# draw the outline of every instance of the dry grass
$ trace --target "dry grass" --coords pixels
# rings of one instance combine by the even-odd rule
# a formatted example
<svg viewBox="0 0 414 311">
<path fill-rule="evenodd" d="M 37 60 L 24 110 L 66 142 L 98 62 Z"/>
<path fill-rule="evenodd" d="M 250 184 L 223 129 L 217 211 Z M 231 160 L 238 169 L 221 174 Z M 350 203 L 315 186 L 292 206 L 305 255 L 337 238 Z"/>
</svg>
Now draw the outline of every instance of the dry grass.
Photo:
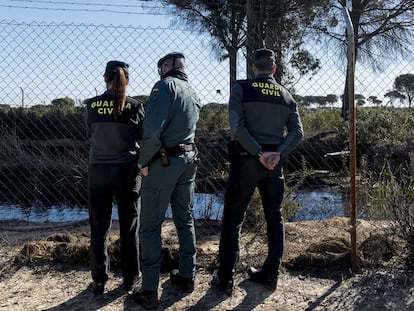
<svg viewBox="0 0 414 311">
<path fill-rule="evenodd" d="M 334 255 L 346 253 L 349 237 L 349 221 L 343 217 L 325 221 L 286 223 L 286 250 L 277 291 L 269 294 L 259 285 L 248 281 L 244 268 L 248 265 L 259 265 L 264 258 L 265 237 L 261 234 L 243 233 L 241 255 L 235 274 L 235 290 L 230 298 L 210 288 L 211 271 L 217 267 L 216 259 L 219 239 L 217 222 L 197 223 L 198 249 L 196 289 L 191 295 L 180 296 L 175 285 L 170 282 L 168 273 L 161 273 L 159 292 L 162 310 L 209 310 L 213 311 L 230 310 L 322 310 L 326 311 L 341 310 L 372 310 L 373 300 L 380 310 L 412 310 L 414 288 L 412 272 L 396 268 L 378 267 L 374 269 L 363 269 L 363 273 L 352 274 L 346 273 L 346 265 L 333 270 L 329 265 L 335 264 Z M 0 309 L 17 311 L 32 310 L 58 310 L 62 311 L 83 310 L 136 310 L 137 306 L 128 295 L 122 291 L 122 277 L 112 263 L 105 294 L 102 298 L 94 297 L 89 286 L 91 281 L 88 265 L 84 263 L 75 264 L 87 259 L 85 247 L 88 243 L 88 222 L 66 224 L 54 223 L 39 224 L 14 221 L 0 222 Z M 373 235 L 383 232 L 388 224 L 360 221 L 358 225 L 358 240 L 362 253 L 371 254 L 370 249 L 378 249 L 372 242 L 378 239 Z M 178 246 L 174 226 L 168 220 L 163 227 L 164 244 L 165 258 L 171 258 L 170 265 L 176 264 Z M 118 222 L 113 222 L 110 245 L 117 247 Z M 302 257 L 302 265 L 297 265 L 295 270 L 288 265 Z M 381 265 L 391 264 L 392 260 L 387 262 L 381 259 Z M 315 256 L 321 262 L 320 266 L 315 265 Z M 18 262 L 14 258 L 19 258 L 26 263 Z M 165 272 L 173 267 L 164 266 Z M 109 252 L 117 256 L 113 248 Z M 363 249 L 361 244 L 367 240 Z M 80 257 L 77 252 L 84 254 Z"/>
<path fill-rule="evenodd" d="M 291 223 L 286 223 L 286 247 L 283 264 L 287 269 L 296 270 L 337 268 L 345 271 L 350 268 L 350 244 L 348 236 L 348 221 L 344 218 L 334 218 L 328 221 Z M 69 264 L 87 264 L 89 256 L 89 233 L 66 233 L 58 232 L 44 239 L 26 242 L 15 257 L 15 263 L 22 264 L 55 262 Z M 360 222 L 359 227 L 360 241 L 358 245 L 358 260 L 361 267 L 369 267 L 376 266 L 389 262 L 397 253 L 397 248 L 391 239 L 384 234 L 374 232 L 373 229 L 378 230 L 379 226 L 373 226 L 367 222 Z M 266 249 L 266 241 L 264 235 L 247 233 L 242 235 L 241 244 L 241 259 L 236 269 L 243 271 L 248 266 L 263 259 Z M 213 270 L 217 268 L 218 236 L 215 230 L 210 230 L 210 239 L 206 239 L 207 227 L 202 232 L 204 238 L 199 240 L 197 245 L 198 255 L 198 266 Z M 166 222 L 163 228 L 164 242 L 163 255 L 163 271 L 169 271 L 178 266 L 178 240 L 175 233 L 175 228 L 171 222 Z M 111 266 L 117 267 L 120 262 L 120 240 L 118 234 L 113 233 L 109 236 L 108 245 L 108 252 L 111 262 Z M 322 229 L 325 235 L 321 235 Z"/>
</svg>

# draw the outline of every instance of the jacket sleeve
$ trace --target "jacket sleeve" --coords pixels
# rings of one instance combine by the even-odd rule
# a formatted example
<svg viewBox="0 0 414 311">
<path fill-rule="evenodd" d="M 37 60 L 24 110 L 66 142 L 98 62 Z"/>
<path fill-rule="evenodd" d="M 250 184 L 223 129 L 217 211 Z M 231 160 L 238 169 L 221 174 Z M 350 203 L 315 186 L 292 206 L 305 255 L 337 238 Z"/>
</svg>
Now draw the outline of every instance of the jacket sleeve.
<svg viewBox="0 0 414 311">
<path fill-rule="evenodd" d="M 147 101 L 145 107 L 145 119 L 143 123 L 143 132 L 139 162 L 138 164 L 143 167 L 147 166 L 150 161 L 159 150 L 162 144 L 161 141 L 161 134 L 166 124 L 167 119 L 171 106 L 170 91 L 167 84 L 162 81 L 160 81 L 155 84 Z"/>
<path fill-rule="evenodd" d="M 144 104 L 140 102 L 138 106 L 137 116 L 138 118 L 138 123 L 137 136 L 139 140 L 142 140 L 143 136 L 143 123 L 145 116 Z"/>
<path fill-rule="evenodd" d="M 278 150 L 280 152 L 282 160 L 284 158 L 291 152 L 295 149 L 302 139 L 304 134 L 303 132 L 303 128 L 300 117 L 297 104 L 294 100 L 292 96 L 287 91 L 283 94 L 286 100 L 294 105 L 295 109 L 293 109 L 289 115 L 286 125 L 287 130 L 287 134 L 283 142 L 279 147 Z"/>
<path fill-rule="evenodd" d="M 241 86 L 236 83 L 231 91 L 229 103 L 229 122 L 231 134 L 233 139 L 239 142 L 244 149 L 248 151 L 252 155 L 256 155 L 261 148 L 254 138 L 249 133 L 245 125 L 245 119 L 243 109 L 243 105 L 242 101 L 243 95 L 243 90 Z"/>
</svg>

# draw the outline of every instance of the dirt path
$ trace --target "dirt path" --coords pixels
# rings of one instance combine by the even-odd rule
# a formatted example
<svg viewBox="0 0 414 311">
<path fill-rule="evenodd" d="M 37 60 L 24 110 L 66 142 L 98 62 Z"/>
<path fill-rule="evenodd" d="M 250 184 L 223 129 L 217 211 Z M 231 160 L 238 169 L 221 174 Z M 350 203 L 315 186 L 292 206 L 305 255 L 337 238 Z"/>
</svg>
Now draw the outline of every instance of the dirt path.
<svg viewBox="0 0 414 311">
<path fill-rule="evenodd" d="M 180 294 L 176 287 L 169 282 L 167 273 L 162 274 L 159 293 L 161 304 L 159 310 L 312 310 L 414 310 L 414 272 L 386 269 L 366 270 L 362 273 L 345 278 L 337 271 L 298 271 L 283 269 L 276 292 L 270 293 L 247 280 L 243 268 L 249 264 L 242 259 L 248 251 L 244 249 L 236 278 L 235 290 L 232 298 L 210 289 L 211 274 L 206 261 L 197 271 L 196 288 L 194 292 L 185 296 Z M 13 261 L 25 242 L 43 239 L 56 232 L 88 232 L 87 222 L 60 224 L 35 224 L 8 221 L 0 223 L 0 310 L 54 310 L 59 311 L 72 310 L 141 310 L 121 288 L 122 279 L 116 269 L 112 272 L 103 296 L 95 297 L 89 288 L 90 274 L 87 264 L 39 263 L 17 264 Z M 314 223 L 299 226 L 287 224 L 287 258 L 305 250 L 310 238 L 303 233 L 313 231 L 321 237 L 335 234 L 326 223 L 320 222 L 317 228 Z M 217 238 L 200 242 L 200 249 L 214 251 L 217 247 Z M 113 229 L 117 231 L 117 223 Z"/>
</svg>

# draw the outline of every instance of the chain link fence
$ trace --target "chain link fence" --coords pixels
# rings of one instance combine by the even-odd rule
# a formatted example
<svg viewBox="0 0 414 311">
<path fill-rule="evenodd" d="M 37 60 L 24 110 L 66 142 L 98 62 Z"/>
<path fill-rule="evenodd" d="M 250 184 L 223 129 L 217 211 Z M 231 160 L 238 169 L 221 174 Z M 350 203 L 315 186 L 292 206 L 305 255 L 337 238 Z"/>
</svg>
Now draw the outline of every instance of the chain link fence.
<svg viewBox="0 0 414 311">
<path fill-rule="evenodd" d="M 86 208 L 88 143 L 85 134 L 82 100 L 104 92 L 103 70 L 107 61 L 115 59 L 129 62 L 131 82 L 127 90 L 128 95 L 145 98 L 158 78 L 156 64 L 159 58 L 171 51 L 182 51 L 186 56 L 189 79 L 201 98 L 203 106 L 197 132 L 197 143 L 202 158 L 197 177 L 196 219 L 220 219 L 223 205 L 222 197 L 229 168 L 226 145 L 229 139 L 226 104 L 229 96 L 229 61 L 219 61 L 209 37 L 178 29 L 145 28 L 91 25 L 24 23 L 2 20 L 0 24 L 0 119 L 1 143 L 0 154 L 0 201 L 3 206 L 15 205 L 23 209 L 39 206 L 46 209 L 58 205 Z M 287 189 L 284 207 L 287 220 L 320 219 L 348 215 L 349 170 L 348 166 L 349 126 L 340 117 L 341 98 L 344 87 L 346 62 L 340 65 L 324 46 L 309 46 L 310 52 L 320 59 L 321 69 L 315 76 L 297 76 L 286 85 L 295 95 L 300 105 L 306 138 L 291 155 L 285 169 Z M 408 102 L 405 98 L 396 99 L 385 94 L 394 89 L 394 79 L 400 75 L 414 72 L 414 62 L 401 61 L 380 74 L 357 64 L 356 82 L 358 125 L 358 162 L 361 191 L 358 195 L 362 217 L 373 217 L 372 208 L 369 213 L 364 207 L 372 207 L 372 201 L 365 195 L 378 179 L 374 175 L 385 169 L 384 160 L 389 159 L 391 173 L 412 168 L 409 155 L 412 151 L 413 111 L 406 109 Z M 237 78 L 246 78 L 245 55 L 239 52 Z M 253 210 L 248 217 L 258 217 Z"/>
</svg>

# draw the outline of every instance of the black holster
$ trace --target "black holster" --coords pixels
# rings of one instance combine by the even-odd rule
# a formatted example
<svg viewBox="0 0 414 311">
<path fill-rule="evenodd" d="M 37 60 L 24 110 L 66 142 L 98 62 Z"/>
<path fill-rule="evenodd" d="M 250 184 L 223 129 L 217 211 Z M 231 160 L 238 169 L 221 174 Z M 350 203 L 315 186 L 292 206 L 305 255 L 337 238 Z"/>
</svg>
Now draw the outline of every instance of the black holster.
<svg viewBox="0 0 414 311">
<path fill-rule="evenodd" d="M 159 157 L 163 166 L 168 166 L 170 165 L 169 156 L 166 148 L 165 147 L 161 147 L 159 151 Z"/>
</svg>

